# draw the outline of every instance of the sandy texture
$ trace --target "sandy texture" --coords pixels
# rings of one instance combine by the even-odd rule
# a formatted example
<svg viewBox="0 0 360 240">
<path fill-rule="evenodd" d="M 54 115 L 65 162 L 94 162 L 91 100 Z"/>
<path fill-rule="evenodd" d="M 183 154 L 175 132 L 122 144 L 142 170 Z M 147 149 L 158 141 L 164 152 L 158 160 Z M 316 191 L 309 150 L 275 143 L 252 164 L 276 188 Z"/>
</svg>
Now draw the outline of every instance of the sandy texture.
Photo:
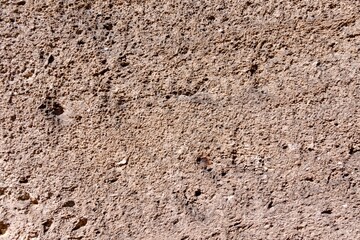
<svg viewBox="0 0 360 240">
<path fill-rule="evenodd" d="M 150 1 L 68 1 L 0 0 L 0 239 L 261 239 L 360 239 L 360 2 L 344 0 L 284 1 L 279 0 L 235 1 L 154 0 Z"/>
</svg>

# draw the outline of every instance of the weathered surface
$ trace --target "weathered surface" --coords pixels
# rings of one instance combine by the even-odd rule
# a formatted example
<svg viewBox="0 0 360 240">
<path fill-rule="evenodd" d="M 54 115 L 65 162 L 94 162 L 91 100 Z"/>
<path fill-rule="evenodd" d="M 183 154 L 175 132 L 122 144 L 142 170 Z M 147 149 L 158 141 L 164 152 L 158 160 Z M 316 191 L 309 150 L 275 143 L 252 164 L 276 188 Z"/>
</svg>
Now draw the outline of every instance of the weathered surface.
<svg viewBox="0 0 360 240">
<path fill-rule="evenodd" d="M 360 239 L 360 76 L 360 27 L 360 1 L 259 1 L 12 1 L 0 0 L 0 239 Z"/>
</svg>

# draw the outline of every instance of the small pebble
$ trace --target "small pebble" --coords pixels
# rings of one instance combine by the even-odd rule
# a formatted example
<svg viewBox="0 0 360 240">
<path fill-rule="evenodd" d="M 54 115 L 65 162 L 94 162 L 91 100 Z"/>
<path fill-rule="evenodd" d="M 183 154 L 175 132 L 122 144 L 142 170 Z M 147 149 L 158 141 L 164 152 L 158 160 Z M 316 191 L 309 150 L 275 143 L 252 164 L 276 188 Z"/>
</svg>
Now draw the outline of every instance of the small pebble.
<svg viewBox="0 0 360 240">
<path fill-rule="evenodd" d="M 119 166 L 126 165 L 127 164 L 127 160 L 125 157 L 124 159 L 117 163 L 117 165 L 121 165 Z"/>
</svg>

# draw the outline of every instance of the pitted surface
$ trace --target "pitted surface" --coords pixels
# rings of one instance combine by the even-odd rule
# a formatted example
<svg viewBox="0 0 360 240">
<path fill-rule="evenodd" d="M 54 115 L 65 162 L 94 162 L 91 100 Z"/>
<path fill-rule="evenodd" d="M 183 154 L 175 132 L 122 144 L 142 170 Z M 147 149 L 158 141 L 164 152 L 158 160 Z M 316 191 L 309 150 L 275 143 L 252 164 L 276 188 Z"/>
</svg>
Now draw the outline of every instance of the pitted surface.
<svg viewBox="0 0 360 240">
<path fill-rule="evenodd" d="M 360 85 L 359 70 L 360 22 L 358 1 L 189 1 L 0 1 L 0 239 L 360 239 L 360 112 Z"/>
</svg>

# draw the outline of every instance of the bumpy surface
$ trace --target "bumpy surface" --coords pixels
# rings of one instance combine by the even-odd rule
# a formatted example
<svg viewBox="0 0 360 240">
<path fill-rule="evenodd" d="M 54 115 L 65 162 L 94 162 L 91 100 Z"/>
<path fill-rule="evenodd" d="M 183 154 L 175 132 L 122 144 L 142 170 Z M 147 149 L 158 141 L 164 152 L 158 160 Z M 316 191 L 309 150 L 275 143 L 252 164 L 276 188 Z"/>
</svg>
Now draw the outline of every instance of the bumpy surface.
<svg viewBox="0 0 360 240">
<path fill-rule="evenodd" d="M 280 0 L 232 1 L 155 0 L 147 1 L 68 1 L 0 0 L 0 239 L 360 239 L 360 9 L 360 2 L 356 0 L 285 1 Z"/>
</svg>

